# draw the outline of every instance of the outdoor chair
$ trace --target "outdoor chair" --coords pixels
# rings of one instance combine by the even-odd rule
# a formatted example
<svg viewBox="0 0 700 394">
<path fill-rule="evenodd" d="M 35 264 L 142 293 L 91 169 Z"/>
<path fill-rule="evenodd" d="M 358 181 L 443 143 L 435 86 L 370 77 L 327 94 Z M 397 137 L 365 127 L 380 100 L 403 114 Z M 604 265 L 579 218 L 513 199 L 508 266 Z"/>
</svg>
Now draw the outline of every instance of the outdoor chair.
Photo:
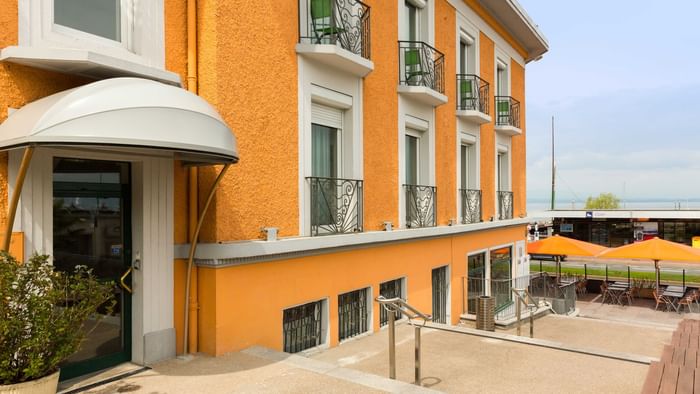
<svg viewBox="0 0 700 394">
<path fill-rule="evenodd" d="M 666 297 L 658 295 L 656 290 L 655 289 L 652 293 L 656 301 L 655 310 L 658 310 L 658 306 L 660 305 L 664 305 L 667 311 L 671 308 L 673 307 L 673 303 Z"/>
<path fill-rule="evenodd" d="M 622 293 L 620 297 L 622 301 L 623 300 L 626 299 L 628 303 L 628 305 L 632 306 L 633 296 L 633 288 L 630 288 Z"/>
<path fill-rule="evenodd" d="M 586 294 L 587 292 L 587 280 L 579 280 L 576 285 L 576 293 L 579 295 Z"/>
<path fill-rule="evenodd" d="M 311 0 L 310 8 L 311 20 L 313 31 L 316 37 L 316 43 L 321 44 L 323 39 L 327 37 L 331 37 L 331 43 L 334 41 L 333 38 L 340 33 L 344 32 L 343 28 L 338 26 L 334 26 L 333 4 L 333 0 Z"/>
<path fill-rule="evenodd" d="M 608 290 L 608 286 L 607 283 L 603 282 L 600 286 L 600 290 L 602 297 L 601 303 L 605 303 L 606 298 L 611 299 L 613 299 L 612 298 Z"/>
<path fill-rule="evenodd" d="M 473 80 L 460 80 L 460 104 L 462 109 L 469 110 L 476 110 L 476 96 L 473 89 Z"/>
<path fill-rule="evenodd" d="M 678 301 L 679 311 L 680 313 L 680 309 L 683 305 L 687 308 L 688 312 L 692 312 L 691 308 L 691 304 L 695 302 L 694 297 L 692 294 L 682 298 Z"/>
<path fill-rule="evenodd" d="M 421 53 L 419 48 L 409 48 L 404 51 L 405 74 L 405 80 L 408 85 L 420 85 L 423 79 L 423 75 L 426 73 L 423 70 L 421 59 Z"/>
<path fill-rule="evenodd" d="M 510 102 L 506 100 L 497 100 L 497 115 L 499 124 L 506 124 L 510 125 L 512 122 L 510 111 L 511 110 L 510 106 Z"/>
</svg>

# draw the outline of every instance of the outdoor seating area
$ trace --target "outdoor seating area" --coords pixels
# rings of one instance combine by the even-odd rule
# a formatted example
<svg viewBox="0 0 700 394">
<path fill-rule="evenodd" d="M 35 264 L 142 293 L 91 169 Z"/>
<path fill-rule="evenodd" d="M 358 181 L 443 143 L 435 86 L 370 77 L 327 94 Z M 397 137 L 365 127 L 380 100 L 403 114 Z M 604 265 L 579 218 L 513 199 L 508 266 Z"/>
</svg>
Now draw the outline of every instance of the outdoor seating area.
<svg viewBox="0 0 700 394">
<path fill-rule="evenodd" d="M 652 290 L 652 294 L 655 301 L 655 310 L 670 311 L 674 311 L 680 313 L 684 311 L 691 312 L 700 311 L 700 291 L 696 288 L 677 285 L 669 285 L 661 287 L 660 295 L 656 290 Z M 603 281 L 600 285 L 600 302 L 614 304 L 624 306 L 633 304 L 635 298 L 639 297 L 642 287 L 638 287 L 638 282 L 620 281 L 613 281 L 609 282 Z"/>
</svg>

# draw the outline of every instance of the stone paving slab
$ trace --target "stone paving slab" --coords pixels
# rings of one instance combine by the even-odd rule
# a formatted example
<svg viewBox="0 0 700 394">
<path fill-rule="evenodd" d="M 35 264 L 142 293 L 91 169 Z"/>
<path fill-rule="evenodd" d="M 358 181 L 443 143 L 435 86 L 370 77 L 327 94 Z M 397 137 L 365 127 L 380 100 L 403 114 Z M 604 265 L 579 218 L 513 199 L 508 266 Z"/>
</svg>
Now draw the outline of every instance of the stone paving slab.
<svg viewBox="0 0 700 394">
<path fill-rule="evenodd" d="M 370 374 L 357 370 L 349 370 L 336 365 L 300 356 L 287 354 L 256 347 L 240 352 L 214 357 L 198 355 L 185 359 L 172 359 L 154 365 L 150 370 L 84 391 L 91 394 L 135 393 L 161 394 L 166 393 L 361 393 L 429 393 L 434 391 L 399 381 L 393 381 L 375 374 Z"/>
<path fill-rule="evenodd" d="M 648 366 L 643 364 L 575 353 L 495 339 L 427 329 L 422 329 L 422 385 L 445 392 L 524 393 L 563 392 L 592 393 L 638 393 L 641 389 Z M 388 376 L 388 337 L 386 329 L 372 335 L 344 343 L 337 347 L 315 354 L 312 358 L 383 376 Z M 414 354 L 413 327 L 401 323 L 396 330 L 397 378 L 405 382 L 412 383 Z"/>
</svg>

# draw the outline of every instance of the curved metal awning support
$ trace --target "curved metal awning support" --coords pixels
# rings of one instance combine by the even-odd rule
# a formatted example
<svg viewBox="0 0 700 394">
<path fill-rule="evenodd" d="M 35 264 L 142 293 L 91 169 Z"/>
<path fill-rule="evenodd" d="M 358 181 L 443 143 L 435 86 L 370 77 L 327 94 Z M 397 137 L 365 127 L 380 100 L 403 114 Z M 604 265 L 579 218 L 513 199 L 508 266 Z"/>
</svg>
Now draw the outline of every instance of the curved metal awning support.
<svg viewBox="0 0 700 394">
<path fill-rule="evenodd" d="M 25 176 L 35 147 L 47 146 L 133 149 L 143 153 L 168 151 L 173 153 L 175 158 L 188 165 L 201 165 L 224 164 L 226 168 L 239 159 L 235 136 L 214 108 L 200 97 L 183 89 L 149 80 L 135 78 L 114 78 L 100 81 L 58 93 L 30 103 L 13 113 L 0 126 L 0 151 L 23 148 L 25 149 L 9 208 L 7 225 L 1 250 L 8 251 L 14 219 Z"/>
</svg>

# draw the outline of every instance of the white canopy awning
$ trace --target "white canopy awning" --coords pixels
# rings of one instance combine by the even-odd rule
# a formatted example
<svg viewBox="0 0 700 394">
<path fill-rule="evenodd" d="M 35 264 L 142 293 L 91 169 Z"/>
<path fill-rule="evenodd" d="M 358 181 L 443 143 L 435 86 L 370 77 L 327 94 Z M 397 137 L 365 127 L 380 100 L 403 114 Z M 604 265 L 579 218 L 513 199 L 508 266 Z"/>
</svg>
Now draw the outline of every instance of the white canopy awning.
<svg viewBox="0 0 700 394">
<path fill-rule="evenodd" d="M 27 146 L 94 146 L 165 150 L 175 152 L 177 158 L 192 164 L 209 164 L 237 162 L 239 158 L 235 136 L 216 111 L 202 98 L 183 89 L 150 80 L 135 78 L 114 78 L 100 81 L 54 94 L 28 104 L 10 115 L 0 126 L 0 151 Z"/>
</svg>

